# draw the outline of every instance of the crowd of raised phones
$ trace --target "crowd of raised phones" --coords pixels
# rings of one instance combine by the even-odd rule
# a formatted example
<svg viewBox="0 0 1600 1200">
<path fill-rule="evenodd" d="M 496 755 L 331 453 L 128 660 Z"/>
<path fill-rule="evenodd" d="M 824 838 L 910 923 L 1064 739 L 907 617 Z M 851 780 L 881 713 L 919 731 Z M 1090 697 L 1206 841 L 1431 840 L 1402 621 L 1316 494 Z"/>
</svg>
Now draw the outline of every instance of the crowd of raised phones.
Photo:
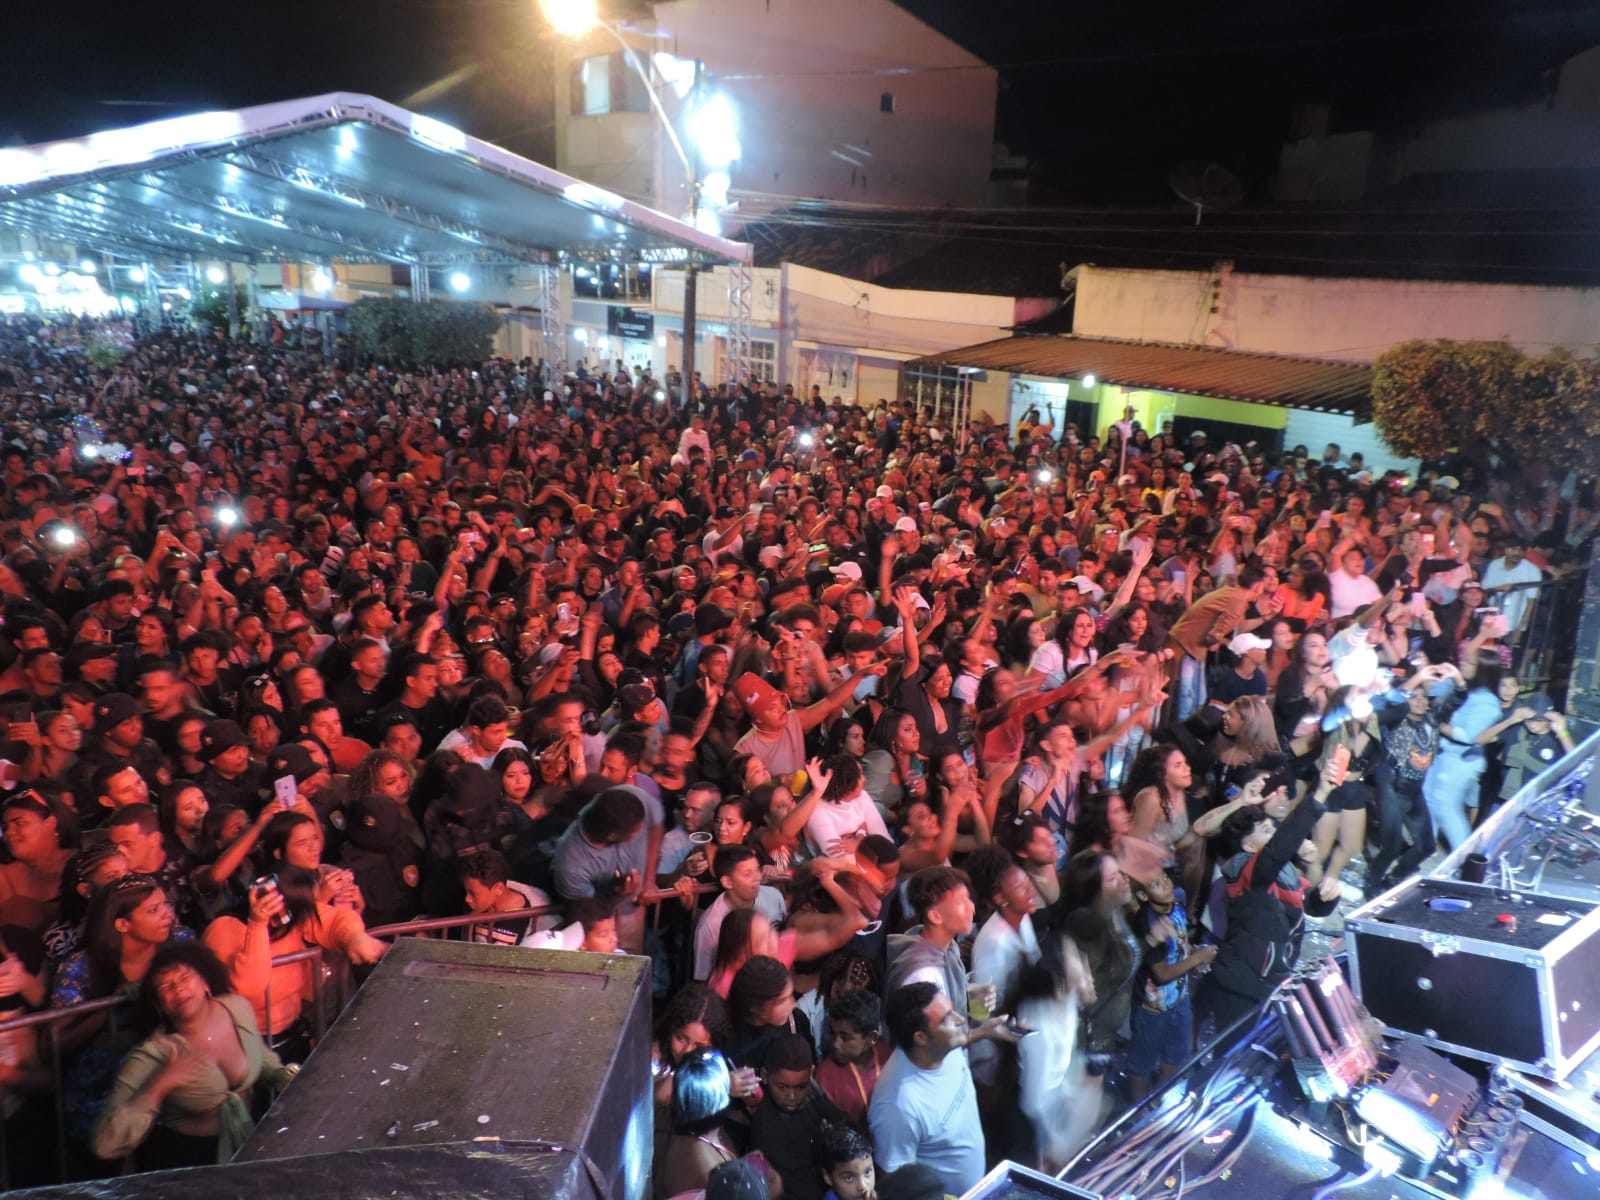
<svg viewBox="0 0 1600 1200">
<path fill-rule="evenodd" d="M 313 947 L 364 972 L 411 919 L 471 914 L 476 922 L 440 936 L 655 959 L 656 1194 L 849 1200 L 962 1193 L 999 1157 L 1058 1167 L 1107 1116 L 1160 1083 L 1190 1053 L 1198 1029 L 1243 1017 L 1293 970 L 1306 923 L 1404 879 L 1572 745 L 1560 711 L 1516 682 L 1538 586 L 1582 551 L 1596 518 L 1575 484 L 1374 472 L 1336 448 L 1272 452 L 1118 422 L 1098 431 L 976 419 L 964 430 L 892 401 L 850 405 L 814 389 L 701 387 L 687 410 L 639 368 L 551 377 L 531 361 L 403 372 L 194 334 L 12 318 L 0 327 L 0 819 L 0 1018 L 121 996 L 128 1004 L 0 1030 L 0 1090 L 11 1184 L 225 1161 L 313 1047 L 316 961 L 273 961 Z"/>
</svg>

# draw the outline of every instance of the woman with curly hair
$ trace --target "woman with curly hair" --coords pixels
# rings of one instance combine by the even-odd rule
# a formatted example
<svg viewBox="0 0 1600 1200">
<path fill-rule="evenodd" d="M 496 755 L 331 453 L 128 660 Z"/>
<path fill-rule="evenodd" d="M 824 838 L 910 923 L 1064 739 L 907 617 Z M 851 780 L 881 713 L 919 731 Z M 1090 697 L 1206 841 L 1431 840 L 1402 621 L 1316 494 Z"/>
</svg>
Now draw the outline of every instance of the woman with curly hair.
<svg viewBox="0 0 1600 1200">
<path fill-rule="evenodd" d="M 1102 654 L 1108 654 L 1126 646 L 1141 654 L 1159 653 L 1165 645 L 1166 635 L 1165 627 L 1144 602 L 1136 600 L 1116 614 L 1108 623 L 1100 641 Z"/>
<path fill-rule="evenodd" d="M 813 784 L 821 788 L 820 801 L 814 804 L 805 820 L 805 838 L 815 854 L 852 853 L 861 838 L 870 835 L 889 836 L 882 814 L 863 786 L 863 774 L 858 760 L 846 754 L 829 759 L 825 767 L 818 767 L 815 759 L 809 773 Z"/>
<path fill-rule="evenodd" d="M 230 992 L 226 972 L 213 954 L 199 943 L 173 943 L 158 950 L 140 987 L 142 1006 L 156 1017 L 157 1031 L 129 1054 L 120 1068 L 93 1136 L 93 1151 L 104 1160 L 117 1160 L 133 1153 L 138 1170 L 158 1170 L 226 1162 L 251 1133 L 253 1121 L 248 1102 L 259 1081 L 283 1087 L 294 1076 L 262 1038 L 247 1000 Z"/>
<path fill-rule="evenodd" d="M 47 1007 L 61 1008 L 113 995 L 135 995 L 161 949 L 170 939 L 191 937 L 189 931 L 176 924 L 173 907 L 154 876 L 130 874 L 115 880 L 90 899 L 81 946 L 57 966 Z M 67 1136 L 88 1170 L 109 1174 L 115 1165 L 95 1158 L 91 1146 L 93 1133 L 122 1058 L 135 1042 L 124 1022 L 112 1022 L 104 1012 L 74 1022 L 61 1037 L 63 1054 L 67 1059 L 60 1078 Z"/>
<path fill-rule="evenodd" d="M 415 777 L 415 768 L 394 750 L 379 748 L 368 753 L 349 776 L 345 794 L 353 798 L 382 793 L 402 806 L 409 806 L 410 790 Z"/>
<path fill-rule="evenodd" d="M 1189 828 L 1187 792 L 1193 782 L 1192 768 L 1182 750 L 1174 744 L 1164 743 L 1148 747 L 1136 756 L 1128 771 L 1124 792 L 1131 800 L 1129 806 L 1131 818 L 1130 835 L 1157 846 L 1167 857 L 1166 865 L 1171 865 L 1176 848 Z"/>
<path fill-rule="evenodd" d="M 724 1043 L 732 1027 L 724 998 L 704 984 L 690 983 L 674 994 L 663 1007 L 654 1025 L 652 1048 L 652 1073 L 656 1082 L 655 1097 L 659 1108 L 670 1104 L 674 1072 L 679 1064 L 690 1054 L 698 1050 L 713 1049 Z M 659 1122 L 658 1128 L 665 1130 L 665 1122 Z"/>
</svg>

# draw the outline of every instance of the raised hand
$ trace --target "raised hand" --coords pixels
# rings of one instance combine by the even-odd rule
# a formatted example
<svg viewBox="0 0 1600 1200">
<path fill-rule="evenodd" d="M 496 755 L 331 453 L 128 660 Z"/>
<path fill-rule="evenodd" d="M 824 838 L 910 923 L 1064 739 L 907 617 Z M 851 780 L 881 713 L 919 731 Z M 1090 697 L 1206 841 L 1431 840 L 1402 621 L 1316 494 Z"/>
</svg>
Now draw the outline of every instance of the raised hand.
<svg viewBox="0 0 1600 1200">
<path fill-rule="evenodd" d="M 815 757 L 807 761 L 806 769 L 809 777 L 819 794 L 826 793 L 833 777 L 833 773 L 827 770 L 820 757 Z"/>
</svg>

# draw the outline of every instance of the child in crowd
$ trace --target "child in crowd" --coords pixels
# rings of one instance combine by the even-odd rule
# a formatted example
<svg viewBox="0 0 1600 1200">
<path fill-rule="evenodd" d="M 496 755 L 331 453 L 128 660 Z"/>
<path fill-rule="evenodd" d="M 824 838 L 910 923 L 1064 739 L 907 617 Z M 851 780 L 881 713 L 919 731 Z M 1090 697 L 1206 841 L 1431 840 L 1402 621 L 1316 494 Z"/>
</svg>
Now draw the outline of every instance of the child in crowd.
<svg viewBox="0 0 1600 1200">
<path fill-rule="evenodd" d="M 858 1129 L 848 1125 L 829 1128 L 822 1135 L 819 1156 L 822 1177 L 828 1188 L 823 1200 L 876 1200 L 875 1169 L 870 1140 Z"/>
<path fill-rule="evenodd" d="M 504 918 L 500 914 L 551 905 L 549 897 L 535 887 L 510 879 L 507 861 L 499 851 L 489 850 L 475 853 L 462 860 L 460 874 L 468 911 L 486 917 L 483 922 L 472 926 L 471 939 L 476 942 L 503 945 L 516 945 L 535 931 L 551 929 L 560 924 L 560 918 L 552 914 L 536 917 Z"/>
<path fill-rule="evenodd" d="M 866 1130 L 870 1097 L 891 1051 L 881 1040 L 881 1001 L 875 992 L 854 988 L 838 993 L 830 1002 L 827 1009 L 829 1031 L 828 1054 L 816 1070 L 816 1080 L 820 1089 L 857 1129 Z"/>
<path fill-rule="evenodd" d="M 618 952 L 619 942 L 614 897 L 586 897 L 568 902 L 567 909 L 571 922 L 564 927 L 532 933 L 523 940 L 522 945 L 529 948 L 566 950 L 608 954 Z"/>
<path fill-rule="evenodd" d="M 1190 947 L 1183 893 L 1164 870 L 1157 869 L 1133 891 L 1140 908 L 1131 926 L 1142 939 L 1145 949 L 1131 1015 L 1131 1042 L 1125 1066 L 1133 1099 L 1139 1100 L 1149 1093 L 1152 1073 L 1163 1084 L 1192 1055 L 1193 1027 L 1188 978 L 1189 973 L 1209 966 L 1218 953 L 1215 946 Z"/>
<path fill-rule="evenodd" d="M 769 1044 L 763 1062 L 764 1095 L 750 1117 L 750 1147 L 761 1154 L 782 1179 L 784 1200 L 823 1200 L 824 1190 L 817 1168 L 819 1143 L 825 1128 L 847 1124 L 843 1113 L 815 1087 L 811 1043 L 804 1034 L 783 1034 Z"/>
</svg>

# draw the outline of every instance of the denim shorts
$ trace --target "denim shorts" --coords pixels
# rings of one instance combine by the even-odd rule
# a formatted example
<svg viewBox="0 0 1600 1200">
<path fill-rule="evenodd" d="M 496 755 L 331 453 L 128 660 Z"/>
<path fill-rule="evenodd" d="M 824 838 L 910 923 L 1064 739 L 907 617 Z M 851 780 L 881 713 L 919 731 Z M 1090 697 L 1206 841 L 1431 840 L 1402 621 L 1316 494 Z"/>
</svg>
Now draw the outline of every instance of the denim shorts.
<svg viewBox="0 0 1600 1200">
<path fill-rule="evenodd" d="M 1131 1040 L 1124 1062 L 1124 1073 L 1133 1076 L 1149 1075 L 1163 1065 L 1177 1066 L 1187 1061 L 1192 1053 L 1193 1021 L 1189 996 L 1187 992 L 1178 1003 L 1165 1012 L 1153 1012 L 1135 1005 L 1130 1018 Z"/>
</svg>

